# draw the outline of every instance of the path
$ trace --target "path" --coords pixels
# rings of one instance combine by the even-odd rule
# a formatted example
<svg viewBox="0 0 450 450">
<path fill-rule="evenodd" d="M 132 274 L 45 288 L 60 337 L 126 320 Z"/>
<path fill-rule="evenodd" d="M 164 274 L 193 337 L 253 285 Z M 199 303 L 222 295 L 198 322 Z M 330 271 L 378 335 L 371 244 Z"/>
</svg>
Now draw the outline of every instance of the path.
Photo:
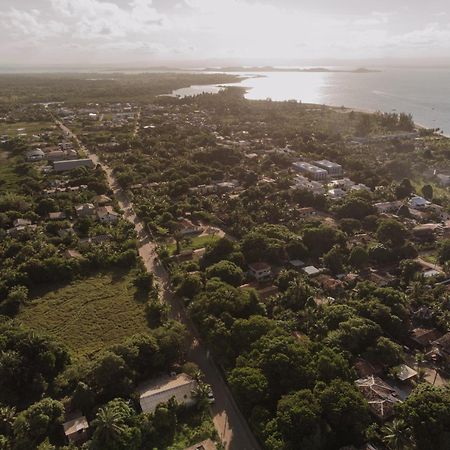
<svg viewBox="0 0 450 450">
<path fill-rule="evenodd" d="M 95 164 L 99 164 L 105 172 L 110 186 L 126 219 L 133 224 L 139 239 L 139 253 L 143 260 L 146 269 L 157 277 L 162 298 L 171 308 L 171 318 L 179 321 L 185 325 L 189 332 L 192 339 L 192 344 L 187 358 L 197 364 L 205 375 L 205 381 L 210 384 L 215 398 L 215 403 L 211 406 L 211 410 L 215 427 L 226 450 L 259 450 L 260 448 L 245 419 L 236 404 L 230 391 L 214 361 L 209 357 L 209 353 L 201 342 L 195 326 L 188 316 L 182 300 L 173 294 L 170 287 L 168 273 L 162 265 L 155 262 L 156 250 L 156 243 L 152 241 L 143 224 L 136 215 L 132 204 L 125 193 L 118 184 L 110 168 L 105 163 L 101 162 L 98 156 L 92 153 L 81 143 L 76 135 L 60 121 L 56 120 L 62 131 L 76 141 L 82 150 L 86 152 Z"/>
</svg>

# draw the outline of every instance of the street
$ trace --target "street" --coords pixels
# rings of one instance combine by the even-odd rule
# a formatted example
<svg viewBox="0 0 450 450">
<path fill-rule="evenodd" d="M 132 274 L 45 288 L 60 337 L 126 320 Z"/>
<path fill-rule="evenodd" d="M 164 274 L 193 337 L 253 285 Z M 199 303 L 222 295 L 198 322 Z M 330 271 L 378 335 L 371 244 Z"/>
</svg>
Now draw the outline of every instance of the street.
<svg viewBox="0 0 450 450">
<path fill-rule="evenodd" d="M 102 163 L 97 155 L 90 152 L 79 140 L 60 120 L 55 121 L 65 134 L 73 138 L 92 160 L 95 164 L 99 164 L 106 173 L 109 185 L 120 207 L 124 213 L 124 218 L 134 225 L 135 230 L 139 238 L 139 253 L 148 272 L 153 273 L 159 285 L 161 299 L 169 305 L 171 310 L 170 315 L 171 319 L 179 321 L 185 325 L 192 339 L 188 359 L 197 364 L 205 376 L 205 382 L 210 384 L 216 401 L 211 407 L 211 411 L 214 423 L 219 436 L 226 450 L 259 450 L 260 447 L 238 407 L 228 387 L 214 361 L 209 357 L 206 349 L 201 343 L 200 338 L 194 325 L 188 316 L 182 300 L 175 296 L 170 289 L 168 273 L 162 265 L 156 262 L 156 243 L 152 241 L 144 225 L 135 214 L 133 206 L 126 194 L 119 186 L 110 168 L 106 164 Z"/>
</svg>

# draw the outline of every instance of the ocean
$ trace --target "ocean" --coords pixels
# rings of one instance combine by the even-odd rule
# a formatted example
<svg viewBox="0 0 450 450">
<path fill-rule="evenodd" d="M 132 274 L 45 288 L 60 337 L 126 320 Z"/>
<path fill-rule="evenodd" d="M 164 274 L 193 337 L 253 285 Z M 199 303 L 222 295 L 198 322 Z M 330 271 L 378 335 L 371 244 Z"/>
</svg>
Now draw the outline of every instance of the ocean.
<svg viewBox="0 0 450 450">
<path fill-rule="evenodd" d="M 361 73 L 341 72 L 242 72 L 234 74 L 250 77 L 235 85 L 247 88 L 245 97 L 252 100 L 271 99 L 275 101 L 295 100 L 310 103 L 340 106 L 371 111 L 396 112 L 404 112 L 412 114 L 415 122 L 426 127 L 439 128 L 447 134 L 450 134 L 450 68 L 383 68 L 378 72 Z M 190 86 L 192 87 L 173 91 L 174 95 L 184 96 L 207 92 L 215 93 L 220 90 L 220 86 Z"/>
</svg>

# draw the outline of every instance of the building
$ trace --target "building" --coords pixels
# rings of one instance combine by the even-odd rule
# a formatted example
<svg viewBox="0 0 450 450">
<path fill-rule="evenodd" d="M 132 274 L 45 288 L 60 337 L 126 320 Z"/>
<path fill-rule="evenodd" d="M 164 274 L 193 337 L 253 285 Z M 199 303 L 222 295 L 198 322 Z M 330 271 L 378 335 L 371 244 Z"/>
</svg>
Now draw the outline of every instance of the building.
<svg viewBox="0 0 450 450">
<path fill-rule="evenodd" d="M 164 376 L 141 385 L 138 390 L 140 406 L 144 413 L 153 413 L 159 404 L 166 403 L 173 397 L 179 405 L 183 404 L 190 406 L 196 403 L 194 392 L 197 386 L 197 382 L 185 373 L 174 376 Z"/>
<path fill-rule="evenodd" d="M 53 162 L 53 168 L 55 172 L 60 172 L 72 170 L 81 167 L 94 168 L 95 164 L 94 163 L 91 159 L 74 159 L 76 160 L 57 161 Z"/>
<path fill-rule="evenodd" d="M 316 212 L 314 208 L 310 207 L 299 208 L 298 213 L 300 218 L 307 218 L 316 215 Z"/>
<path fill-rule="evenodd" d="M 348 178 L 344 178 L 340 179 L 333 180 L 329 183 L 329 187 L 332 188 L 339 188 L 344 190 L 348 190 L 355 186 L 355 182 Z"/>
<path fill-rule="evenodd" d="M 48 152 L 46 155 L 46 159 L 50 162 L 62 161 L 68 159 L 66 152 L 62 150 L 55 150 Z"/>
<path fill-rule="evenodd" d="M 249 275 L 256 279 L 258 282 L 265 281 L 269 280 L 272 276 L 271 267 L 269 264 L 262 262 L 257 262 L 250 265 L 249 266 Z"/>
<path fill-rule="evenodd" d="M 416 328 L 411 331 L 408 344 L 414 348 L 418 349 L 421 351 L 425 351 L 429 350 L 432 346 L 432 342 L 433 342 L 440 338 L 443 335 L 435 328 Z"/>
<path fill-rule="evenodd" d="M 436 176 L 438 179 L 441 185 L 444 187 L 450 186 L 450 175 L 442 174 L 437 174 Z"/>
<path fill-rule="evenodd" d="M 61 212 L 50 212 L 49 215 L 49 220 L 63 220 L 67 218 L 66 214 L 65 213 L 60 211 Z"/>
<path fill-rule="evenodd" d="M 80 444 L 84 442 L 88 439 L 89 435 L 89 425 L 86 417 L 80 413 L 73 418 L 74 419 L 69 420 L 63 424 L 64 433 L 69 442 L 73 443 Z"/>
<path fill-rule="evenodd" d="M 374 206 L 380 214 L 383 213 L 393 213 L 397 212 L 400 207 L 402 206 L 402 202 L 400 201 L 394 201 L 390 202 L 383 202 L 375 203 Z"/>
<path fill-rule="evenodd" d="M 295 170 L 306 175 L 309 178 L 315 181 L 326 181 L 328 177 L 328 171 L 306 162 L 299 161 L 292 163 L 292 164 Z"/>
<path fill-rule="evenodd" d="M 431 353 L 437 358 L 444 362 L 447 366 L 450 365 L 450 331 L 438 339 L 432 342 L 433 347 Z"/>
<path fill-rule="evenodd" d="M 328 191 L 327 196 L 332 200 L 338 200 L 343 198 L 346 196 L 346 192 L 343 190 L 339 188 L 333 188 Z"/>
<path fill-rule="evenodd" d="M 396 396 L 398 395 L 395 389 L 377 376 L 372 375 L 367 377 L 356 380 L 355 383 L 357 387 L 366 399 L 369 405 L 369 408 L 372 414 L 378 419 L 383 422 L 391 417 L 394 413 L 394 408 L 396 404 L 401 403 L 401 400 Z"/>
<path fill-rule="evenodd" d="M 215 444 L 211 439 L 207 439 L 207 440 L 201 442 L 190 447 L 185 449 L 186 450 L 217 450 L 217 448 Z"/>
<path fill-rule="evenodd" d="M 105 223 L 112 224 L 117 222 L 119 218 L 119 214 L 113 210 L 112 206 L 102 206 L 97 209 L 97 216 L 100 221 L 100 222 Z"/>
<path fill-rule="evenodd" d="M 320 168 L 325 169 L 328 173 L 329 175 L 333 177 L 340 176 L 343 174 L 343 170 L 342 166 L 336 163 L 326 160 L 318 160 L 320 161 L 315 161 L 314 164 Z"/>
<path fill-rule="evenodd" d="M 76 212 L 78 217 L 86 217 L 91 216 L 95 214 L 95 206 L 91 203 L 84 203 L 86 204 L 82 204 L 75 207 Z"/>
<path fill-rule="evenodd" d="M 430 205 L 431 203 L 424 198 L 419 196 L 415 196 L 411 198 L 408 203 L 411 208 L 414 209 L 424 209 Z"/>
<path fill-rule="evenodd" d="M 303 270 L 308 276 L 315 276 L 320 274 L 321 272 L 322 271 L 314 266 L 306 266 L 308 267 L 304 267 Z"/>
<path fill-rule="evenodd" d="M 43 151 L 39 148 L 26 152 L 26 160 L 30 162 L 40 161 L 43 159 L 45 155 Z"/>
</svg>

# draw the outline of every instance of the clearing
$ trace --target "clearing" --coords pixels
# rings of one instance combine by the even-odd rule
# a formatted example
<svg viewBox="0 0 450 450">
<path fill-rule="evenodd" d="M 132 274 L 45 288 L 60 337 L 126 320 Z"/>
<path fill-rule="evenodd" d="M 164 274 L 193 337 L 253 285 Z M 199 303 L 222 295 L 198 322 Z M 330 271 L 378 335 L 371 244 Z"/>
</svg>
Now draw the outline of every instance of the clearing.
<svg viewBox="0 0 450 450">
<path fill-rule="evenodd" d="M 73 355 L 80 356 L 88 355 L 121 342 L 129 336 L 149 330 L 145 314 L 145 304 L 140 300 L 136 300 L 136 289 L 133 284 L 133 278 L 132 273 L 117 273 L 104 273 L 84 279 L 75 281 L 66 286 L 57 288 L 32 300 L 19 312 L 17 319 L 32 329 L 48 334 L 66 345 Z"/>
</svg>

